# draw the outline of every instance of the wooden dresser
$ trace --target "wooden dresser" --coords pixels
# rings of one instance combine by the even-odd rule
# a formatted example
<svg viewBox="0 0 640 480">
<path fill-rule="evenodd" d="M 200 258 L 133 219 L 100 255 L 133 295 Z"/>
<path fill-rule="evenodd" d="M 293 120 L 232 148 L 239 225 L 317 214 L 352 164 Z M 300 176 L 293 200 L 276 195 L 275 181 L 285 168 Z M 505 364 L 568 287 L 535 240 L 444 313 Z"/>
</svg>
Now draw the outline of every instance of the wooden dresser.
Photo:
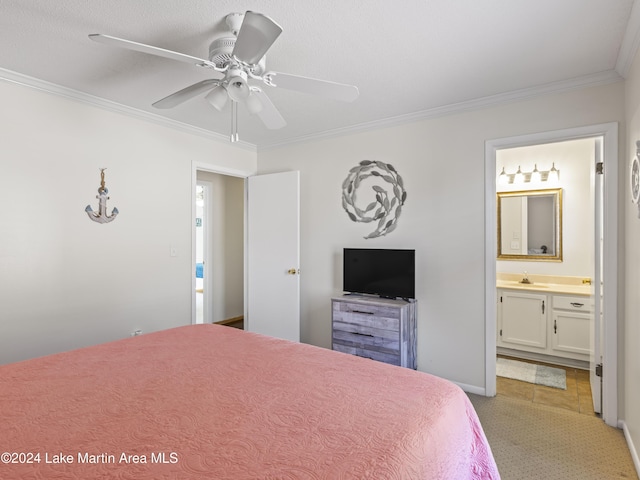
<svg viewBox="0 0 640 480">
<path fill-rule="evenodd" d="M 346 295 L 332 298 L 332 349 L 338 351 L 408 368 L 416 369 L 416 318 L 417 302 L 356 295 Z"/>
</svg>

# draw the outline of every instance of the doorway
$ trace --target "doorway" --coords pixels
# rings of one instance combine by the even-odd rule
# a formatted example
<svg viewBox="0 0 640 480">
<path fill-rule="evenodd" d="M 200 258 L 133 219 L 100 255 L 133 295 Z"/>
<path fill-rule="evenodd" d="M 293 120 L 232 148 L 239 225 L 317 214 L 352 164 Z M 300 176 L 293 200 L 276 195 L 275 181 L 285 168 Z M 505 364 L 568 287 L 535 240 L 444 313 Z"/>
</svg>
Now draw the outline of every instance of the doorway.
<svg viewBox="0 0 640 480">
<path fill-rule="evenodd" d="M 590 184 L 592 199 L 589 206 L 594 227 L 601 225 L 602 233 L 591 236 L 588 243 L 596 253 L 592 261 L 595 296 L 594 316 L 595 320 L 594 336 L 596 353 L 601 355 L 603 367 L 602 387 L 602 418 L 611 426 L 617 426 L 617 329 L 616 325 L 617 257 L 617 198 L 616 194 L 617 176 L 617 124 L 612 123 L 545 133 L 488 141 L 485 150 L 486 208 L 486 290 L 485 306 L 486 316 L 486 395 L 491 396 L 496 395 L 496 350 L 497 346 L 496 263 L 497 250 L 496 175 L 497 160 L 500 151 L 588 138 L 595 144 L 595 151 Z M 603 162 L 605 175 L 601 176 L 602 188 L 598 191 L 595 170 L 595 163 Z M 601 195 L 601 210 L 596 208 L 599 191 Z M 595 371 L 595 363 L 589 368 Z M 598 220 L 599 210 L 602 216 Z"/>
<path fill-rule="evenodd" d="M 210 195 L 211 185 L 209 182 L 198 181 L 196 186 L 195 205 L 195 276 L 196 323 L 205 323 L 204 319 L 209 317 L 210 306 L 208 301 L 210 296 L 209 288 L 205 289 L 205 280 L 209 280 L 209 274 L 205 279 L 205 271 L 204 267 L 208 262 L 205 253 L 208 249 L 206 247 L 209 241 L 207 233 L 208 224 L 207 220 L 208 210 L 207 204 Z"/>
<path fill-rule="evenodd" d="M 194 207 L 194 260 L 195 268 L 193 281 L 195 302 L 194 314 L 196 323 L 213 323 L 238 326 L 243 324 L 244 311 L 244 179 L 239 177 L 198 170 L 196 176 Z"/>
<path fill-rule="evenodd" d="M 217 230 L 226 233 L 225 245 L 232 244 L 240 253 L 236 255 L 238 262 L 225 262 L 230 251 L 224 248 L 224 258 L 219 262 L 214 258 L 205 263 L 203 276 L 207 279 L 207 269 L 213 272 L 212 294 L 229 293 L 225 280 L 216 284 L 214 275 L 220 275 L 219 263 L 233 268 L 226 269 L 243 287 L 235 289 L 234 306 L 242 298 L 237 311 L 241 312 L 244 330 L 299 341 L 300 319 L 300 304 L 299 257 L 300 253 L 299 208 L 300 187 L 299 172 L 295 171 L 257 175 L 252 172 L 236 170 L 194 161 L 192 165 L 192 199 L 196 199 L 196 189 L 199 178 L 214 182 L 210 178 L 226 178 L 238 187 L 235 191 L 242 191 L 242 198 L 234 197 L 234 201 L 226 202 L 227 206 L 235 205 L 236 214 L 231 214 L 228 209 L 224 209 L 224 217 L 241 226 L 244 233 L 232 234 L 233 228 Z M 192 322 L 196 324 L 196 228 L 194 220 L 192 227 Z M 251 210 L 250 203 L 263 207 L 271 205 L 263 216 Z M 272 268 L 257 259 L 274 259 L 276 266 Z M 282 285 L 282 276 L 289 279 L 287 287 L 273 289 L 273 285 Z M 192 219 L 196 219 L 196 202 L 192 201 Z M 269 228 L 265 231 L 268 235 L 256 234 L 266 224 Z M 218 309 L 222 303 L 213 298 L 214 310 Z M 220 190 L 214 183 L 210 197 Z M 255 300 L 265 300 L 268 308 L 264 308 Z M 269 318 L 280 320 L 276 322 L 268 322 Z M 212 174 L 208 180 L 202 176 Z M 272 220 L 278 224 L 275 229 Z M 273 217 L 273 212 L 278 212 L 277 216 Z M 280 330 L 274 331 L 273 326 Z M 268 272 L 264 271 L 266 265 Z"/>
</svg>

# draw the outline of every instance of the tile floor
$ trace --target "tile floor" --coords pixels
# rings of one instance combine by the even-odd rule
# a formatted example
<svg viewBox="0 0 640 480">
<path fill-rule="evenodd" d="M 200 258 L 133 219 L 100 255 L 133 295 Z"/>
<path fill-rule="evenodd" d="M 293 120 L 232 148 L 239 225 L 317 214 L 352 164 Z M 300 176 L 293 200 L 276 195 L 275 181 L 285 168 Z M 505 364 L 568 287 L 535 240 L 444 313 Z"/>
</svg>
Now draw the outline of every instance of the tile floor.
<svg viewBox="0 0 640 480">
<path fill-rule="evenodd" d="M 557 407 L 589 415 L 595 415 L 593 408 L 589 378 L 589 371 L 570 367 L 548 364 L 521 359 L 516 360 L 546 365 L 567 370 L 567 389 L 563 390 L 501 377 L 497 377 L 497 394 L 529 401 L 536 403 Z"/>
</svg>

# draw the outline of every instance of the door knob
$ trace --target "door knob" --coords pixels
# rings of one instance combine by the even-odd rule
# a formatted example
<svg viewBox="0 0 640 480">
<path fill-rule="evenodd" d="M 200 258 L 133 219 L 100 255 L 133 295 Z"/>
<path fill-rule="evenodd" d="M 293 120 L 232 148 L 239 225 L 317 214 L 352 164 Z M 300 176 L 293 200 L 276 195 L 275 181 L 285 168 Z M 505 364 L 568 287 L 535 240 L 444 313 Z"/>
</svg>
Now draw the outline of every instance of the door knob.
<svg viewBox="0 0 640 480">
<path fill-rule="evenodd" d="M 295 268 L 292 268 L 287 271 L 288 274 L 293 275 L 299 274 L 299 270 Z"/>
</svg>

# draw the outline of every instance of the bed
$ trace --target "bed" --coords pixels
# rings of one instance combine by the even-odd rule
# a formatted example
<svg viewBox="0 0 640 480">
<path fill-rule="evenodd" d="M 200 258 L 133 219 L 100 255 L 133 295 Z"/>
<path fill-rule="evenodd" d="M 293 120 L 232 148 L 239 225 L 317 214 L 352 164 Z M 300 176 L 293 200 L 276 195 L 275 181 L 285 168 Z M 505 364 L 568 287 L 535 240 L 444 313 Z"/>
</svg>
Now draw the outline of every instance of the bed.
<svg viewBox="0 0 640 480">
<path fill-rule="evenodd" d="M 217 325 L 189 325 L 8 365 L 0 368 L 0 479 L 13 479 L 251 479 L 499 479 L 498 471 L 478 418 L 466 395 L 457 385 L 434 376 L 304 344 L 300 344 Z"/>
</svg>

